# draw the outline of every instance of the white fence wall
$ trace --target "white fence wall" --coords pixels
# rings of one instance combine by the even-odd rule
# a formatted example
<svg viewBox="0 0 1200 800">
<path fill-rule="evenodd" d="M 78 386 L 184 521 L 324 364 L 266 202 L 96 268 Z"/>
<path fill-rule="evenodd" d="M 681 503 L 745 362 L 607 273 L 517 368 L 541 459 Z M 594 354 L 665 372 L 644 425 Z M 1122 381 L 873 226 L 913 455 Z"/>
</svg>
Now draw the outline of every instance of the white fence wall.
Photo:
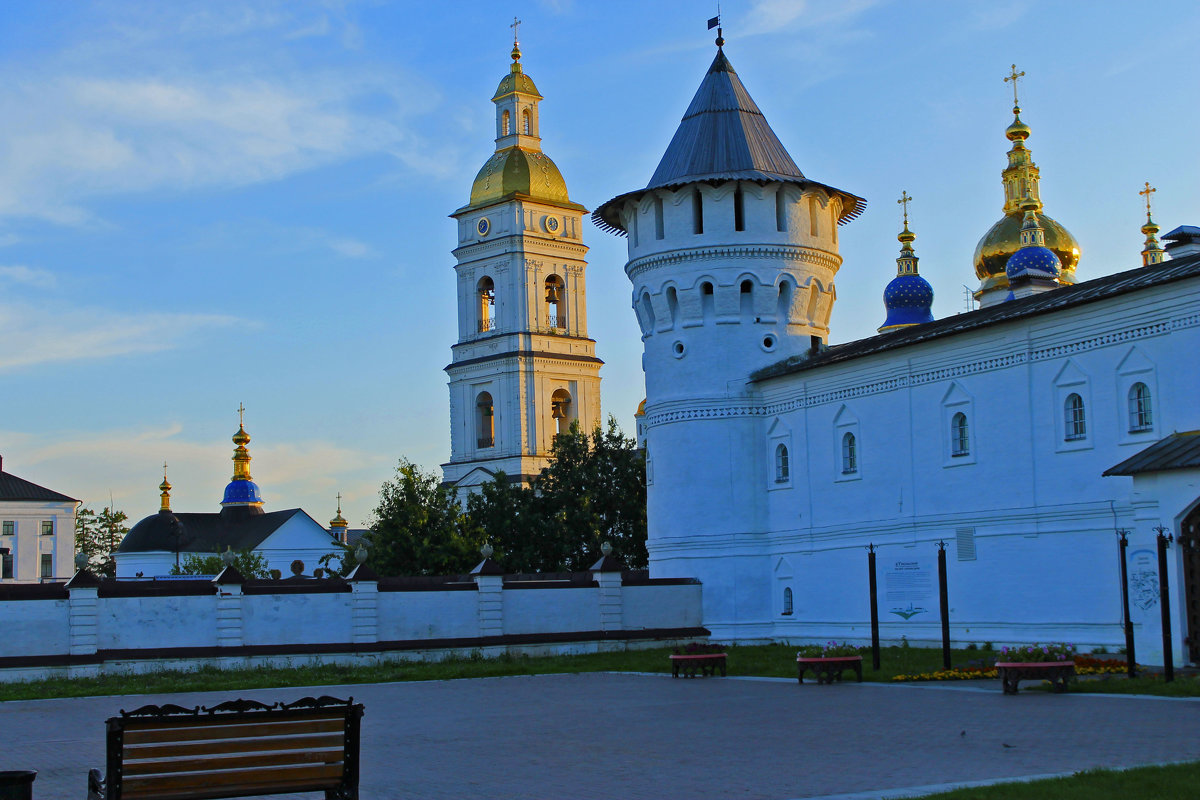
<svg viewBox="0 0 1200 800">
<path fill-rule="evenodd" d="M 201 579 L 161 581 L 100 581 L 82 572 L 67 584 L 15 587 L 0 591 L 0 680 L 21 680 L 59 674 L 68 676 L 190 668 L 204 664 L 232 666 L 346 663 L 441 657 L 479 652 L 492 655 L 508 652 L 581 652 L 655 645 L 707 636 L 701 625 L 701 585 L 691 580 L 650 580 L 636 573 L 598 572 L 557 580 L 508 580 L 500 575 L 476 575 L 472 580 L 441 583 L 422 579 L 298 579 L 244 582 Z"/>
</svg>

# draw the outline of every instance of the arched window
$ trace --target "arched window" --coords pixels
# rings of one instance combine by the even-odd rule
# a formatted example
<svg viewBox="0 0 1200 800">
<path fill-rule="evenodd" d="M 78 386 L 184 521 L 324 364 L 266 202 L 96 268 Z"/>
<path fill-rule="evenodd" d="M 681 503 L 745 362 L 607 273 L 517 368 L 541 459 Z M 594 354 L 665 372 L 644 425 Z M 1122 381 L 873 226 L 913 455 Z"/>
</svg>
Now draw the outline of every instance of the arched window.
<svg viewBox="0 0 1200 800">
<path fill-rule="evenodd" d="M 551 275 L 545 279 L 545 293 L 547 325 L 552 329 L 563 329 L 567 327 L 566 312 L 563 301 L 565 285 L 562 278 L 557 275 Z"/>
<path fill-rule="evenodd" d="M 640 301 L 642 313 L 641 316 L 644 332 L 647 336 L 655 331 L 655 315 L 652 301 L 648 292 L 644 292 Z"/>
<path fill-rule="evenodd" d="M 1084 403 L 1080 395 L 1076 393 L 1070 393 L 1064 402 L 1064 440 L 1069 441 L 1080 440 L 1086 438 L 1086 427 Z"/>
<path fill-rule="evenodd" d="M 502 116 L 502 136 L 508 136 L 511 132 L 511 118 L 509 110 L 504 110 Z"/>
<path fill-rule="evenodd" d="M 491 330 L 495 327 L 494 319 L 495 294 L 493 281 L 489 276 L 482 277 L 477 285 L 478 317 L 478 331 L 482 333 Z"/>
<path fill-rule="evenodd" d="M 782 615 L 793 615 L 793 593 L 791 587 L 785 587 L 783 595 L 783 608 Z"/>
<path fill-rule="evenodd" d="M 529 109 L 522 110 L 522 127 L 524 135 L 531 135 L 531 115 Z"/>
<path fill-rule="evenodd" d="M 557 389 L 551 397 L 551 414 L 553 426 L 556 434 L 565 434 L 569 432 L 572 419 L 571 398 L 568 392 L 563 389 Z"/>
<path fill-rule="evenodd" d="M 857 472 L 857 447 L 855 435 L 851 432 L 846 432 L 842 438 L 842 474 L 852 474 Z"/>
<path fill-rule="evenodd" d="M 968 456 L 970 452 L 970 439 L 968 417 L 962 412 L 956 412 L 953 416 L 951 422 L 951 456 L 956 457 Z"/>
<path fill-rule="evenodd" d="M 478 395 L 476 403 L 477 415 L 477 447 L 482 448 L 489 448 L 494 446 L 495 423 L 494 408 L 492 397 L 489 392 L 483 392 Z"/>
<path fill-rule="evenodd" d="M 1151 394 L 1147 384 L 1138 382 L 1132 385 L 1128 395 L 1129 417 L 1129 432 L 1141 432 L 1151 430 L 1153 426 Z"/>
<path fill-rule="evenodd" d="M 775 449 L 775 481 L 778 483 L 784 483 L 788 481 L 790 476 L 788 448 L 780 442 Z"/>
</svg>

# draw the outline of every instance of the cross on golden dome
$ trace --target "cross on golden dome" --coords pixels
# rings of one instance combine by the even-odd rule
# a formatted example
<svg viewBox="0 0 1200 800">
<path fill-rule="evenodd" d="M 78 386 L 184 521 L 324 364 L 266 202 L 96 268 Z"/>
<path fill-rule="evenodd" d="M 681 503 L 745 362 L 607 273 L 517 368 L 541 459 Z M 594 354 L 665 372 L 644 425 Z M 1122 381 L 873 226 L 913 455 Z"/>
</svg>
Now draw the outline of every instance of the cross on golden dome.
<svg viewBox="0 0 1200 800">
<path fill-rule="evenodd" d="M 907 204 L 915 199 L 907 195 L 906 191 L 902 191 L 902 197 L 896 201 L 903 206 L 903 212 L 904 226 L 907 227 Z"/>
<path fill-rule="evenodd" d="M 1150 185 L 1148 181 L 1145 184 L 1144 190 L 1140 191 L 1139 194 L 1145 197 L 1147 217 L 1150 218 L 1151 214 L 1151 199 L 1150 195 L 1158 191 Z"/>
<path fill-rule="evenodd" d="M 240 402 L 238 411 L 239 415 L 239 426 L 244 428 L 244 405 Z"/>
<path fill-rule="evenodd" d="M 519 26 L 523 23 L 514 15 L 514 21 L 509 27 L 513 29 L 514 33 L 514 45 L 518 44 L 519 30 Z"/>
<path fill-rule="evenodd" d="M 1018 80 L 1026 75 L 1025 71 L 1017 72 L 1016 65 L 1012 63 L 1011 68 L 1011 74 L 1004 78 L 1004 82 L 1012 82 L 1014 95 L 1014 106 L 1019 106 L 1017 85 Z"/>
</svg>

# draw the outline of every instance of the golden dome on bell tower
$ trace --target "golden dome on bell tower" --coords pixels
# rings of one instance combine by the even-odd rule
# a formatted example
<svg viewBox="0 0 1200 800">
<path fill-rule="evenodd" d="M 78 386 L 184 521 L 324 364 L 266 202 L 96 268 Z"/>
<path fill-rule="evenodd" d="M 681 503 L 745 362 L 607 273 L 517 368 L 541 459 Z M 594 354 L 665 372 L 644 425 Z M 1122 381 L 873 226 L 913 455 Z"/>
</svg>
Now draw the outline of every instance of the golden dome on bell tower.
<svg viewBox="0 0 1200 800">
<path fill-rule="evenodd" d="M 1045 246 L 1055 253 L 1061 263 L 1060 284 L 1069 285 L 1075 283 L 1075 270 L 1080 258 L 1080 250 L 1077 240 L 1057 221 L 1044 214 L 1039 185 L 1040 173 L 1025 142 L 1031 134 L 1031 129 L 1020 117 L 1021 110 L 1017 101 L 1017 80 L 1024 75 L 1013 66 L 1011 74 L 1004 78 L 1005 82 L 1012 82 L 1014 94 L 1013 121 L 1006 129 L 1006 137 L 1013 143 L 1008 155 L 1008 164 L 1002 173 L 1005 196 L 1002 218 L 989 229 L 977 244 L 973 258 L 974 271 L 981 282 L 974 295 L 984 307 L 1006 299 L 1009 288 L 1005 270 L 1008 260 L 1021 246 L 1021 229 L 1025 218 L 1021 205 L 1028 197 L 1035 202 L 1037 219 L 1044 233 Z"/>
</svg>

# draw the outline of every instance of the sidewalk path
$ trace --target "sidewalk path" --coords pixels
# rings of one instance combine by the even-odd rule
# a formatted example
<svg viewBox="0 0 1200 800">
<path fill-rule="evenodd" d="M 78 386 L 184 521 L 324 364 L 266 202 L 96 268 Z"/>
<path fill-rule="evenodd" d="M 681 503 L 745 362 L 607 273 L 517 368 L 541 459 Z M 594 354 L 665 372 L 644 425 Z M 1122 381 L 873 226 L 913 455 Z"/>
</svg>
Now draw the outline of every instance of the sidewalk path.
<svg viewBox="0 0 1200 800">
<path fill-rule="evenodd" d="M 0 702 L 0 769 L 37 769 L 36 800 L 83 800 L 87 768 L 104 766 L 104 718 L 147 703 L 209 704 L 234 697 L 291 701 L 307 694 L 352 695 L 364 704 L 362 800 L 465 798 L 570 798 L 574 799 L 749 798 L 780 800 L 1066 772 L 1200 758 L 1200 704 L 1185 700 L 1029 692 L 1006 697 L 998 690 L 929 689 L 885 684 L 796 685 L 795 681 L 672 678 L 624 674 L 584 674 L 146 696 Z"/>
</svg>

